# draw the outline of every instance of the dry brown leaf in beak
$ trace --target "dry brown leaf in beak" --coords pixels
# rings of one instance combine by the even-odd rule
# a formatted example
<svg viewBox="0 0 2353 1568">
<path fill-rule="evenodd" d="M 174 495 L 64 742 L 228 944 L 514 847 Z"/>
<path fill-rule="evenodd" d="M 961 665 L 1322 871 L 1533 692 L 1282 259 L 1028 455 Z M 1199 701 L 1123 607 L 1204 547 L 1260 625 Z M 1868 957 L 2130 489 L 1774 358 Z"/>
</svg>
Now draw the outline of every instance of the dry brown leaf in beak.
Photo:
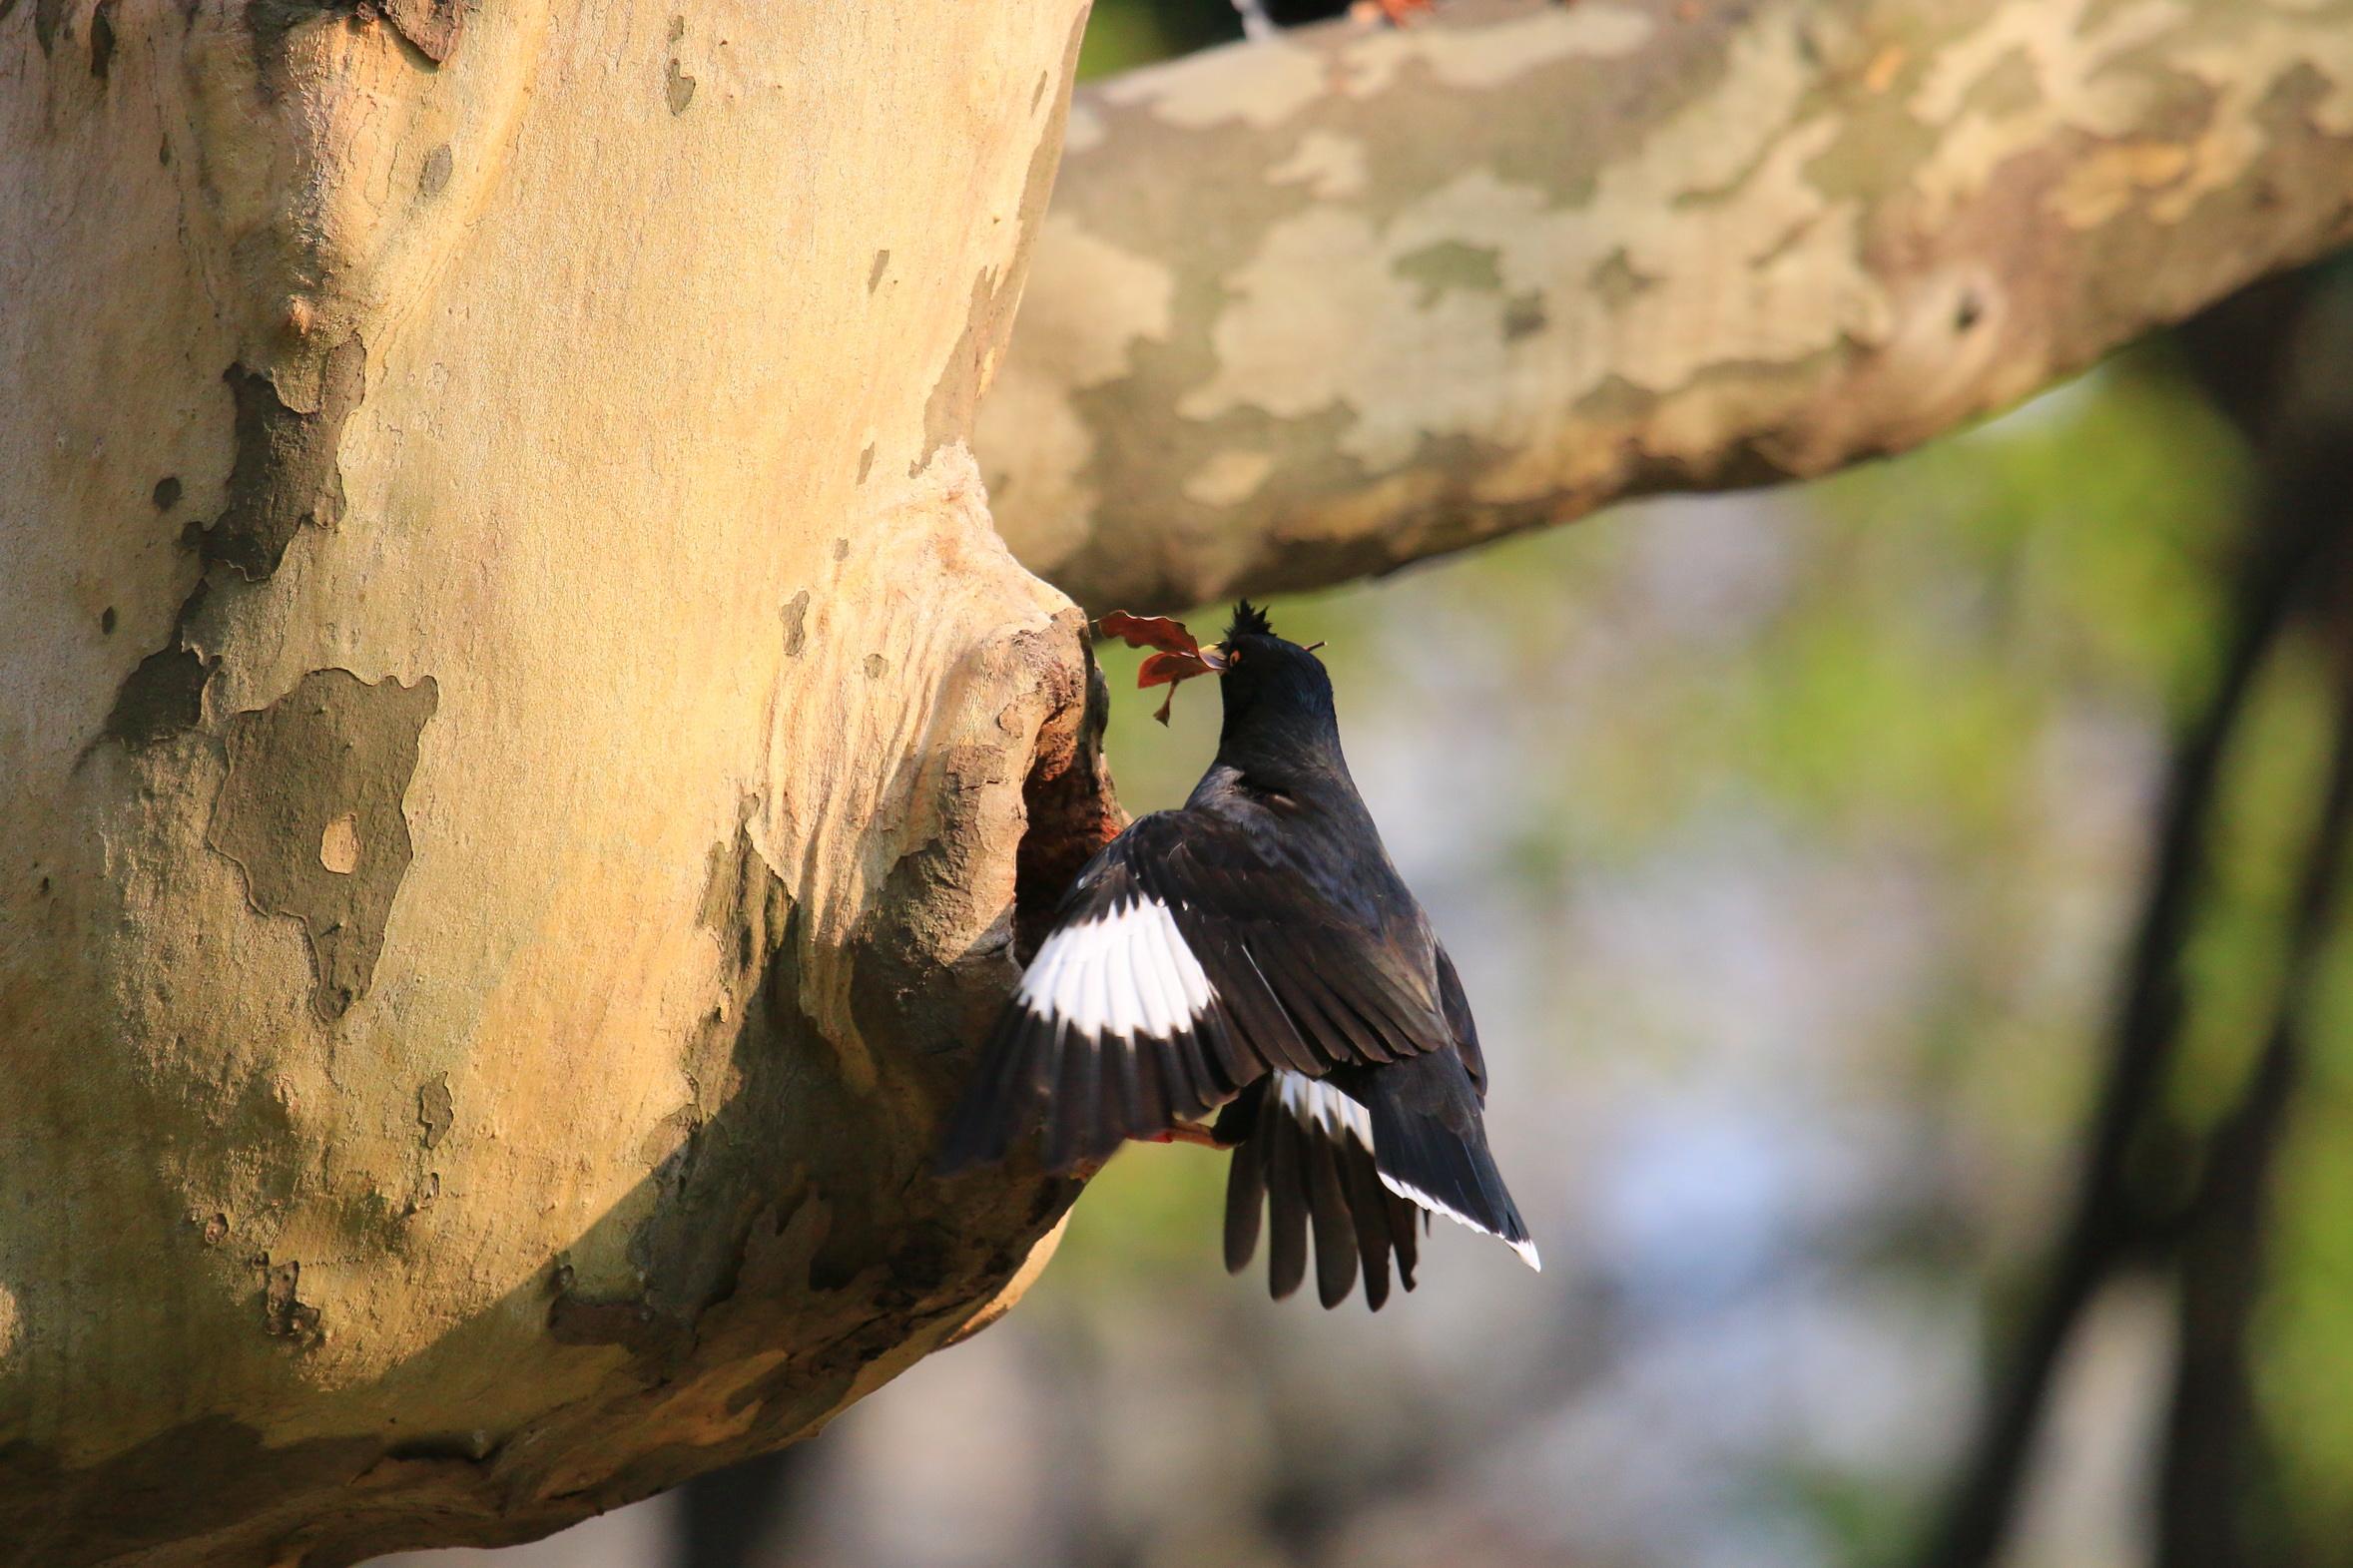
<svg viewBox="0 0 2353 1568">
<path fill-rule="evenodd" d="M 1151 648 L 1167 652 L 1199 654 L 1200 650 L 1196 640 L 1181 622 L 1165 617 L 1138 617 L 1122 610 L 1104 614 L 1096 623 L 1098 631 L 1105 636 L 1117 638 L 1136 648 Z"/>
<path fill-rule="evenodd" d="M 1120 610 L 1106 614 L 1095 624 L 1102 635 L 1120 639 L 1132 647 L 1155 649 L 1138 667 L 1138 689 L 1165 684 L 1172 690 L 1154 716 L 1164 726 L 1168 723 L 1176 685 L 1195 676 L 1220 673 L 1224 667 L 1223 656 L 1215 649 L 1203 650 L 1182 623 L 1166 617 L 1139 617 Z"/>
</svg>

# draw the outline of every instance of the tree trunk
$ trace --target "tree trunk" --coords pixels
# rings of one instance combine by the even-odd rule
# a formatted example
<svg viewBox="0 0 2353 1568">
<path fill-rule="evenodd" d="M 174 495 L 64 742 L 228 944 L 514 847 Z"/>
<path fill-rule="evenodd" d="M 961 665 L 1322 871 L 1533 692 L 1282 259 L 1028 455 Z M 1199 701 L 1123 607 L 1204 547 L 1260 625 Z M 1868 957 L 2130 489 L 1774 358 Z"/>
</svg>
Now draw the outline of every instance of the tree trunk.
<svg viewBox="0 0 2353 1568">
<path fill-rule="evenodd" d="M 994 535 L 963 438 L 1022 281 L 1024 241 L 1054 173 L 1083 0 L 909 0 L 853 6 L 369 3 L 0 3 L 0 649 L 9 663 L 0 744 L 0 1562 L 342 1563 L 385 1548 L 531 1536 L 807 1430 L 964 1325 L 1016 1271 L 1071 1189 L 1003 1174 L 939 1186 L 923 1163 L 956 1055 L 1011 982 L 1006 911 L 1023 869 L 1051 884 L 1070 868 L 1017 855 L 1031 806 L 1073 847 L 1106 825 L 1077 612 L 1015 564 Z"/>
</svg>

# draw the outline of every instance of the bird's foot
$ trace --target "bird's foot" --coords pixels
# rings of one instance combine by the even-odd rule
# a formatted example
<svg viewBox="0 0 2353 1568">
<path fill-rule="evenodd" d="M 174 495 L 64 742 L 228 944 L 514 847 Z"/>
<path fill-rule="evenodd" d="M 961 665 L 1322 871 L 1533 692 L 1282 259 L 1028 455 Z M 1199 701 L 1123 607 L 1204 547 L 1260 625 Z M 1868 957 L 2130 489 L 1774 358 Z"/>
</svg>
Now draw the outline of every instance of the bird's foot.
<svg viewBox="0 0 2353 1568">
<path fill-rule="evenodd" d="M 1224 1149 L 1228 1146 L 1220 1142 L 1208 1127 L 1189 1123 L 1177 1123 L 1158 1134 L 1152 1136 L 1148 1141 L 1165 1144 L 1182 1142 L 1213 1149 Z"/>
</svg>

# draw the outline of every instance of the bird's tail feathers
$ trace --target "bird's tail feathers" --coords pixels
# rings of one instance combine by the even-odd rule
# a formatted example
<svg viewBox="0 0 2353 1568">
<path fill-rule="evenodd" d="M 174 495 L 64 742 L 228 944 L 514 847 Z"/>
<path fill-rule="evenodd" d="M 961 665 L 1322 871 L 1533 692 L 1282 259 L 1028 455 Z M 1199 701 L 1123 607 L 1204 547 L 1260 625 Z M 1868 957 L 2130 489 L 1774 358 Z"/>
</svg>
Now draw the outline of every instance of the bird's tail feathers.
<svg viewBox="0 0 2353 1568">
<path fill-rule="evenodd" d="M 1422 1208 L 1503 1242 L 1531 1268 L 1541 1271 L 1538 1253 L 1494 1162 L 1485 1137 L 1476 1093 L 1462 1063 L 1450 1052 L 1438 1052 L 1362 1075 L 1380 1181 L 1388 1191 Z"/>
<path fill-rule="evenodd" d="M 1255 1255 L 1264 1219 L 1269 1242 L 1269 1293 L 1279 1300 L 1293 1294 L 1306 1278 L 1312 1237 L 1318 1299 L 1327 1309 L 1340 1304 L 1362 1278 L 1367 1307 L 1377 1310 L 1389 1299 L 1392 1259 L 1404 1289 L 1413 1290 L 1422 1216 L 1412 1204 L 1385 1189 L 1374 1162 L 1363 1107 L 1327 1083 L 1281 1068 L 1249 1085 L 1219 1116 L 1215 1135 L 1232 1147 L 1224 1235 L 1227 1268 L 1238 1275 Z"/>
</svg>

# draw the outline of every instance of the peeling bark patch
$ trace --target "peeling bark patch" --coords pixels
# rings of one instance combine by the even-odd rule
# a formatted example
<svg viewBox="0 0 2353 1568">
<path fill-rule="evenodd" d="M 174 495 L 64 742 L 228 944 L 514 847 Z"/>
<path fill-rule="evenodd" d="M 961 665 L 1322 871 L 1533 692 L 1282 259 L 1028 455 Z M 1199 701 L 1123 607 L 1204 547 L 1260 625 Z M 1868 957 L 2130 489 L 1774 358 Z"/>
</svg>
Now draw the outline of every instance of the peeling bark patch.
<svg viewBox="0 0 2353 1568">
<path fill-rule="evenodd" d="M 100 620 L 102 635 L 111 636 L 116 628 L 118 621 L 118 615 L 114 606 L 108 606 L 103 610 Z"/>
<path fill-rule="evenodd" d="M 316 1307 L 302 1302 L 298 1297 L 300 1266 L 296 1261 L 274 1266 L 268 1253 L 256 1255 L 252 1262 L 262 1275 L 264 1332 L 307 1346 L 319 1338 L 320 1312 Z"/>
<path fill-rule="evenodd" d="M 429 676 L 410 688 L 389 677 L 371 686 L 343 669 L 311 671 L 279 703 L 233 716 L 222 732 L 228 768 L 207 833 L 208 844 L 240 865 L 251 904 L 265 914 L 293 917 L 303 924 L 313 964 L 313 1011 L 329 1022 L 341 1016 L 371 980 L 389 913 L 413 852 L 401 801 L 416 764 L 419 736 L 437 708 L 437 686 Z M 356 854 L 349 872 L 322 865 L 318 850 L 331 822 L 348 815 Z"/>
<path fill-rule="evenodd" d="M 188 646 L 187 629 L 208 598 L 208 586 L 200 582 L 178 610 L 172 635 L 165 647 L 142 661 L 124 681 L 98 740 L 112 739 L 140 747 L 197 728 L 203 721 L 203 691 L 219 660 L 205 658 Z"/>
<path fill-rule="evenodd" d="M 403 39 L 436 66 L 445 63 L 456 47 L 464 23 L 460 0 L 369 0 L 360 10 L 376 9 Z"/>
<path fill-rule="evenodd" d="M 871 294 L 877 290 L 886 272 L 891 253 L 886 249 L 882 249 L 877 252 L 872 265 L 868 287 Z"/>
<path fill-rule="evenodd" d="M 427 1172 L 416 1182 L 405 1204 L 403 1219 L 411 1217 L 432 1205 L 438 1198 L 440 1191 L 440 1180 L 437 1172 Z"/>
<path fill-rule="evenodd" d="M 718 933 L 735 933 L 728 959 L 738 972 L 737 981 L 744 983 L 780 940 L 789 915 L 789 897 L 783 883 L 758 850 L 747 827 L 740 826 L 732 837 L 716 841 L 707 858 L 707 879 L 698 917 L 703 926 Z"/>
<path fill-rule="evenodd" d="M 877 445 L 871 441 L 862 452 L 856 482 L 863 484 L 871 472 L 877 452 Z"/>
<path fill-rule="evenodd" d="M 1496 248 L 1447 240 L 1431 244 L 1398 258 L 1391 265 L 1396 276 L 1423 284 L 1422 304 L 1426 306 L 1449 288 L 1500 293 L 1504 285 L 1500 269 L 1501 254 Z"/>
<path fill-rule="evenodd" d="M 877 653 L 868 656 L 864 664 L 865 673 L 870 679 L 881 680 L 888 673 L 888 661 L 883 655 Z"/>
<path fill-rule="evenodd" d="M 1636 270 L 1623 247 L 1610 252 L 1590 273 L 1587 286 L 1592 295 L 1612 311 L 1625 308 L 1645 292 L 1657 286 L 1657 280 Z"/>
<path fill-rule="evenodd" d="M 143 746 L 195 729 L 201 723 L 203 690 L 215 665 L 192 650 L 174 647 L 147 656 L 124 681 L 102 734 L 134 746 Z"/>
<path fill-rule="evenodd" d="M 112 19 L 112 12 L 117 0 L 102 0 L 92 15 L 90 68 L 93 77 L 103 83 L 108 79 L 112 61 L 117 45 L 117 38 Z"/>
<path fill-rule="evenodd" d="M 344 424 L 363 395 L 366 354 L 361 340 L 354 335 L 327 353 L 318 409 L 306 413 L 284 404 L 271 377 L 235 363 L 225 374 L 236 400 L 236 447 L 226 512 L 201 535 L 204 559 L 229 565 L 251 581 L 273 576 L 296 532 L 303 526 L 333 527 L 340 519 L 345 501 L 337 454 Z"/>
<path fill-rule="evenodd" d="M 36 39 L 45 58 L 53 56 L 55 41 L 60 31 L 67 7 L 66 0 L 36 0 L 34 19 Z"/>
<path fill-rule="evenodd" d="M 1541 292 L 1531 292 L 1514 296 L 1507 300 L 1501 322 L 1502 337 L 1505 342 L 1515 342 L 1543 330 L 1549 319 Z"/>
<path fill-rule="evenodd" d="M 349 874 L 356 870 L 361 855 L 355 813 L 345 812 L 329 820 L 321 833 L 318 855 L 322 868 L 337 874 Z"/>
<path fill-rule="evenodd" d="M 420 172 L 419 191 L 422 197 L 429 199 L 438 195 L 446 186 L 453 171 L 453 156 L 449 144 L 437 145 L 427 156 Z"/>
<path fill-rule="evenodd" d="M 158 480 L 151 493 L 151 500 L 159 512 L 168 513 L 178 505 L 183 493 L 182 483 L 178 477 L 168 475 Z"/>
<path fill-rule="evenodd" d="M 420 1087 L 417 1093 L 418 1120 L 422 1128 L 421 1145 L 427 1152 L 435 1149 L 447 1134 L 454 1120 L 454 1105 L 446 1073 L 441 1073 Z"/>
<path fill-rule="evenodd" d="M 784 608 L 784 653 L 787 658 L 799 658 L 806 646 L 806 620 L 811 601 L 810 592 L 805 589 L 796 593 Z"/>
<path fill-rule="evenodd" d="M 683 72 L 678 60 L 674 57 L 667 63 L 666 82 L 666 96 L 670 112 L 675 116 L 682 115 L 692 102 L 698 85 L 696 78 Z"/>
</svg>

